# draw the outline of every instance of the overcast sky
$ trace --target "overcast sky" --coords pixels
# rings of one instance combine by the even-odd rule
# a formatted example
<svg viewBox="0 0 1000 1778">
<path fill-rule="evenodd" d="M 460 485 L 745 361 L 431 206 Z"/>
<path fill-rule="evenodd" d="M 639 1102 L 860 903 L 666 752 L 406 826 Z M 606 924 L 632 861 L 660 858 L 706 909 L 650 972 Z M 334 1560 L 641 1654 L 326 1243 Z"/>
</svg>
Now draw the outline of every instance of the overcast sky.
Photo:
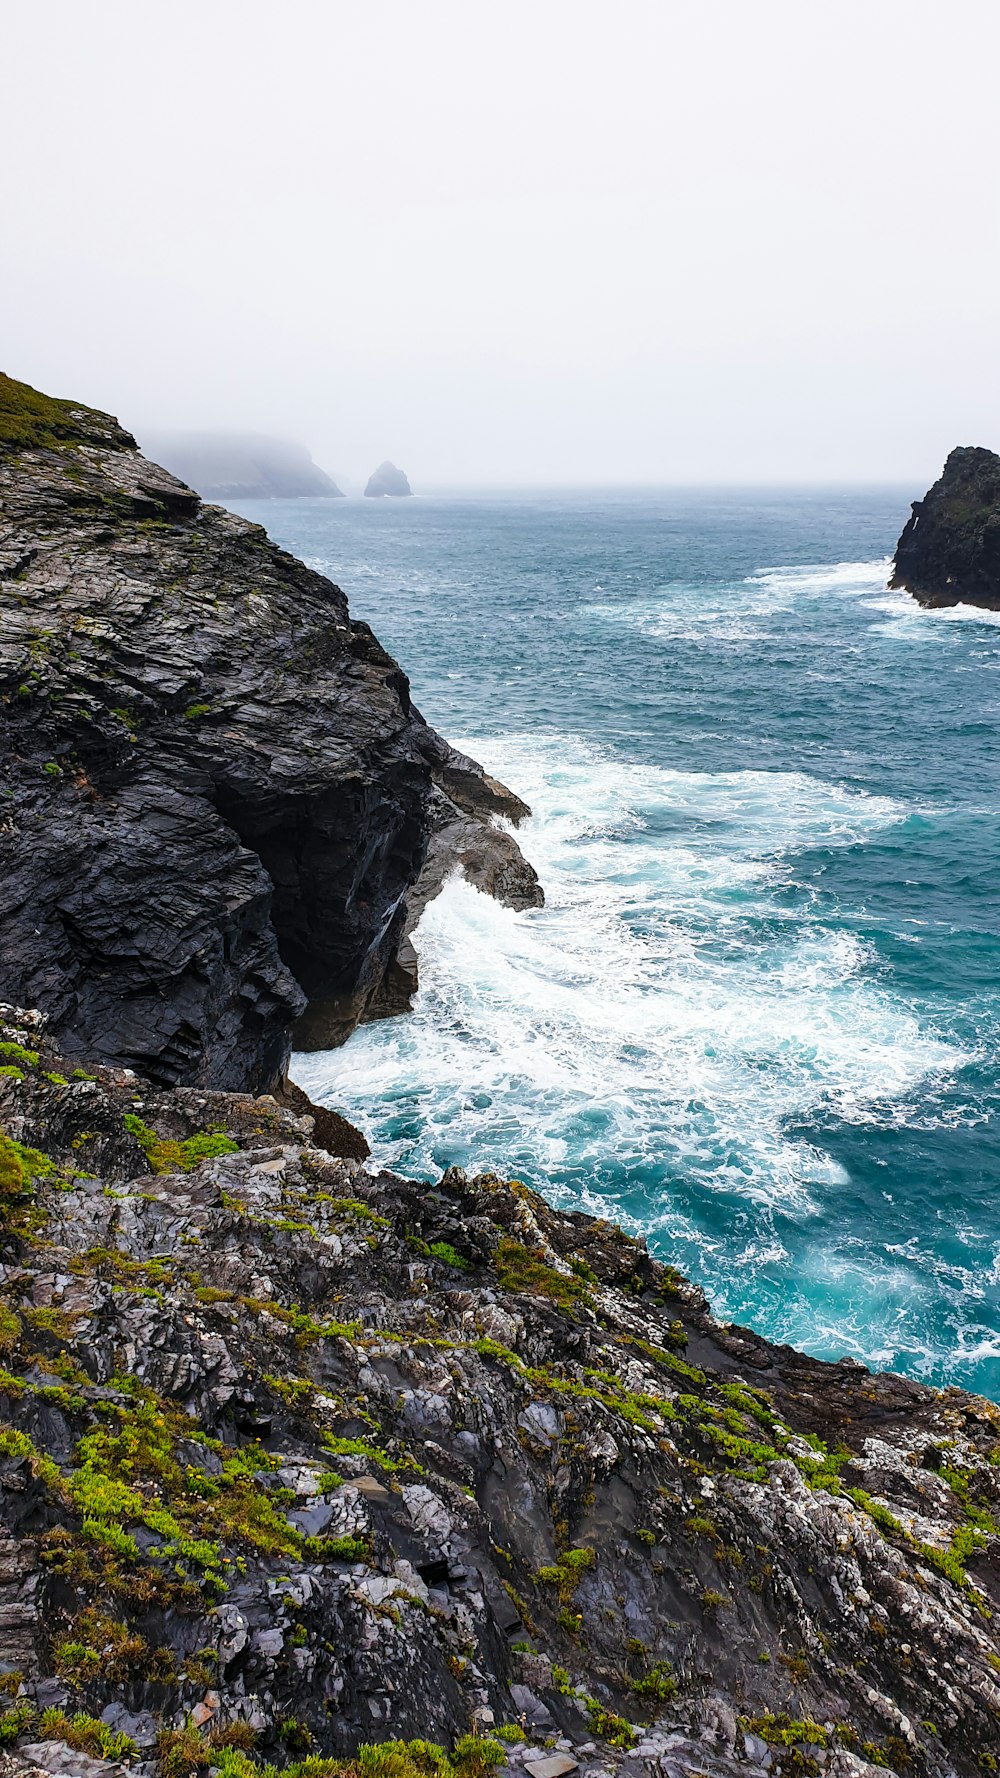
<svg viewBox="0 0 1000 1778">
<path fill-rule="evenodd" d="M 129 428 L 244 427 L 302 439 L 326 468 L 356 481 L 390 455 L 416 484 L 857 480 L 929 481 L 954 443 L 1000 444 L 1000 108 L 998 0 L 283 0 L 6 0 L 3 25 L 3 162 L 0 174 L 0 367 L 43 388 L 116 411 Z"/>
</svg>

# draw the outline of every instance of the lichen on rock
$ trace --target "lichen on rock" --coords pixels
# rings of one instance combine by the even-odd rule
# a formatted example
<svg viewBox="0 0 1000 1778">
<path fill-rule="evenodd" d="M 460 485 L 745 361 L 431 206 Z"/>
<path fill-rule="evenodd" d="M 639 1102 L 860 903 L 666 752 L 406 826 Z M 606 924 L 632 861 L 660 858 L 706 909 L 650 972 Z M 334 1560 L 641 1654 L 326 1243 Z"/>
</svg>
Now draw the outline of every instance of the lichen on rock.
<svg viewBox="0 0 1000 1778">
<path fill-rule="evenodd" d="M 18 1744 L 8 1772 L 91 1770 L 59 1763 L 76 1749 L 159 1778 L 203 1769 L 243 1778 L 277 1767 L 307 1778 L 475 1778 L 482 1767 L 627 1778 L 761 1778 L 761 1774 L 981 1774 L 1000 1753 L 1000 1410 L 972 1396 L 810 1359 L 713 1319 L 700 1292 L 611 1224 L 556 1212 L 520 1182 L 452 1170 L 432 1187 L 317 1147 L 309 1101 L 152 1086 L 123 1068 L 73 1069 L 37 1016 L 0 1009 L 0 1040 L 33 1059 L 0 1079 L 0 1126 L 34 1161 L 15 1213 L 5 1199 L 0 1279 L 0 1741 Z"/>
</svg>

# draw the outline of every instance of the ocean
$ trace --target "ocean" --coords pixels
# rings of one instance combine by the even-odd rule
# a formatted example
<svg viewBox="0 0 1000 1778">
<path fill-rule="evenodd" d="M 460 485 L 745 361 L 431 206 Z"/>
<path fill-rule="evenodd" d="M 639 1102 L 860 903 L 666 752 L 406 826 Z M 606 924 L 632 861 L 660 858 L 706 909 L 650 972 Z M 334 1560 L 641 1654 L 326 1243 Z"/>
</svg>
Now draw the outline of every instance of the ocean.
<svg viewBox="0 0 1000 1778">
<path fill-rule="evenodd" d="M 1000 618 L 966 609 L 928 613 L 886 586 L 890 554 L 917 489 L 470 493 L 399 501 L 309 500 L 241 504 L 275 539 L 335 579 L 408 673 L 424 716 L 533 805 L 519 837 L 548 895 L 545 909 L 514 914 L 454 880 L 426 912 L 417 934 L 422 986 L 413 1015 L 361 1028 L 342 1050 L 295 1057 L 295 1079 L 365 1129 L 378 1162 L 431 1181 L 451 1163 L 521 1178 L 556 1203 L 616 1219 L 703 1286 L 717 1314 L 804 1349 L 1000 1396 L 1000 891 Z"/>
</svg>

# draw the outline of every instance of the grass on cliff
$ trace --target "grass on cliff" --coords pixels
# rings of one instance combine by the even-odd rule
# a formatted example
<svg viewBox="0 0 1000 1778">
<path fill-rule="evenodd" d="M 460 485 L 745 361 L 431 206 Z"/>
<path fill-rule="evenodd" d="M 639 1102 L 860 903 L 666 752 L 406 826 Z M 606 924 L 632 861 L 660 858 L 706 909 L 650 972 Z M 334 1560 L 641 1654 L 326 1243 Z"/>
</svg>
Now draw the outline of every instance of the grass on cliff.
<svg viewBox="0 0 1000 1778">
<path fill-rule="evenodd" d="M 238 1144 L 222 1130 L 200 1132 L 182 1141 L 161 1138 L 135 1114 L 124 1115 L 123 1122 L 145 1153 L 155 1174 L 192 1171 L 202 1160 L 217 1157 L 238 1151 Z"/>
<path fill-rule="evenodd" d="M 59 449 L 93 439 L 97 427 L 87 421 L 104 419 L 97 412 L 78 403 L 52 398 L 0 372 L 0 451 L 33 448 Z"/>
<path fill-rule="evenodd" d="M 280 1778 L 477 1778 L 504 1762 L 507 1748 L 495 1738 L 468 1734 L 458 1739 L 450 1756 L 441 1745 L 424 1740 L 382 1742 L 362 1745 L 353 1756 L 327 1758 L 311 1755 L 281 1769 Z M 235 1732 L 247 1725 L 234 1724 L 205 1738 L 192 1727 L 165 1731 L 159 1738 L 158 1751 L 166 1778 L 183 1778 L 211 1767 L 220 1778 L 278 1778 L 277 1766 L 258 1762 L 236 1739 Z"/>
</svg>

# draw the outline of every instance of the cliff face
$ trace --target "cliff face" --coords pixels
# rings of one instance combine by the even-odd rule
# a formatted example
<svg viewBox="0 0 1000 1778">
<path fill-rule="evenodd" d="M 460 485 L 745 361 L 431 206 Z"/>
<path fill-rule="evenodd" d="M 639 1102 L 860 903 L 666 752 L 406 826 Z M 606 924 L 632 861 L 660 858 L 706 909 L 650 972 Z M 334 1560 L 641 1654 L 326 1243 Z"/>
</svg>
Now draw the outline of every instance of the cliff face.
<svg viewBox="0 0 1000 1778">
<path fill-rule="evenodd" d="M 890 586 L 909 591 L 923 606 L 940 607 L 964 603 L 1000 611 L 1000 456 L 984 448 L 966 447 L 951 451 L 940 478 L 921 501 L 913 503 L 912 514 L 897 544 Z"/>
<path fill-rule="evenodd" d="M 22 1743 L 7 1770 L 101 1774 L 63 1744 L 131 1757 L 149 1778 L 181 1778 L 213 1768 L 224 1778 L 265 1778 L 258 1761 L 310 1758 L 294 1778 L 475 1778 L 500 1761 L 499 1778 L 686 1778 L 951 1777 L 993 1771 L 1000 1752 L 1000 1411 L 973 1397 L 804 1357 L 712 1318 L 699 1292 L 608 1223 L 554 1212 L 520 1183 L 450 1172 L 434 1187 L 361 1168 L 344 1141 L 266 1098 L 153 1088 L 118 1070 L 73 1071 L 32 1016 L 0 1008 L 0 1343 L 0 1684 L 1 1744 Z M 386 1750 L 344 1770 L 361 1743 L 420 1736 L 410 1752 Z M 427 1739 L 455 1748 L 452 1766 Z"/>
<path fill-rule="evenodd" d="M 273 545 L 261 528 L 202 502 L 192 490 L 144 459 L 114 419 L 0 379 L 0 861 L 0 994 L 46 1010 L 67 1052 L 124 1061 L 156 1080 L 259 1090 L 282 1076 L 297 1019 L 305 1045 L 336 1044 L 369 1012 L 399 1010 L 415 984 L 412 946 L 396 957 L 413 918 L 407 899 L 419 877 L 422 901 L 437 890 L 456 853 L 436 847 L 436 866 L 424 869 L 431 836 L 455 821 L 493 869 L 496 891 L 515 906 L 540 903 L 538 881 L 495 816 L 521 819 L 526 806 L 434 734 L 411 704 L 407 679 L 364 624 L 351 621 L 342 591 Z"/>
</svg>

